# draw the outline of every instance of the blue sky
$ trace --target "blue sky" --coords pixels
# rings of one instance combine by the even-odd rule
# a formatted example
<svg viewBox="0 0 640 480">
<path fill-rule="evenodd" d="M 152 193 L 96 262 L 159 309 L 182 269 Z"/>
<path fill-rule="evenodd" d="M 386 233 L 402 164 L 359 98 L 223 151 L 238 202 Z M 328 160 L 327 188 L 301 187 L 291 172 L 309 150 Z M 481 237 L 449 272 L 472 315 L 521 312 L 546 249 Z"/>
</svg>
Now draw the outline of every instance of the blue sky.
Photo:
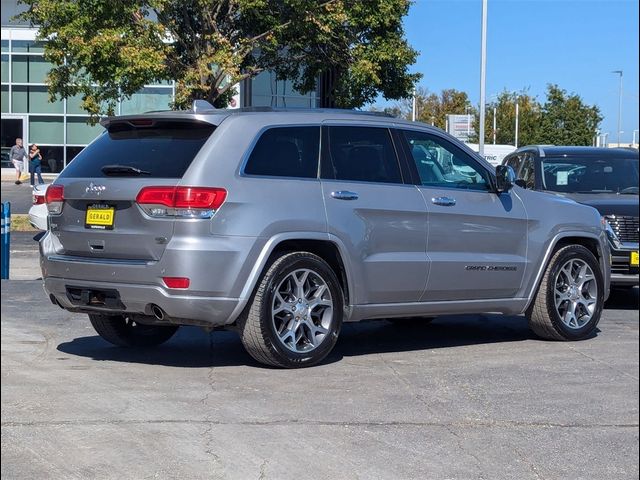
<svg viewBox="0 0 640 480">
<path fill-rule="evenodd" d="M 638 0 L 488 0 L 487 71 L 486 89 L 487 99 L 504 89 L 517 90 L 528 88 L 530 93 L 542 100 L 548 83 L 555 83 L 565 90 L 579 94 L 587 103 L 598 105 L 604 117 L 601 126 L 602 132 L 610 132 L 609 141 L 616 141 L 618 101 L 618 77 L 612 70 L 623 70 L 622 142 L 631 142 L 633 129 L 638 129 L 638 14 Z M 466 91 L 475 105 L 479 102 L 481 0 L 416 0 L 405 20 L 405 32 L 409 43 L 421 53 L 412 71 L 424 73 L 420 85 L 434 92 L 450 88 Z"/>
</svg>

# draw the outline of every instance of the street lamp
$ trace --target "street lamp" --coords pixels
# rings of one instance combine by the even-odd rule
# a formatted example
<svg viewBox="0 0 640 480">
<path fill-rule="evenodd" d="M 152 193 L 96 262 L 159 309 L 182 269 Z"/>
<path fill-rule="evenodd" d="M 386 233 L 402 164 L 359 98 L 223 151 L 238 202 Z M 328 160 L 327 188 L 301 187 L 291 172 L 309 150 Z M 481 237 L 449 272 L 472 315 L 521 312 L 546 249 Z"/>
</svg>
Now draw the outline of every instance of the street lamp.
<svg viewBox="0 0 640 480">
<path fill-rule="evenodd" d="M 480 88 L 480 101 L 479 132 L 479 152 L 480 156 L 484 157 L 485 114 L 485 104 L 486 68 L 486 53 L 487 7 L 487 0 L 482 0 L 482 16 L 481 39 L 481 55 Z"/>
<path fill-rule="evenodd" d="M 496 142 L 496 133 L 497 135 L 496 128 L 497 128 L 496 117 L 497 109 L 495 105 L 493 108 L 493 143 L 495 146 Z"/>
<path fill-rule="evenodd" d="M 604 147 L 608 147 L 608 138 L 609 132 L 606 132 L 602 134 L 603 138 L 602 146 Z"/>
<path fill-rule="evenodd" d="M 515 111 L 515 145 L 516 149 L 518 147 L 518 143 L 519 117 L 519 104 L 517 99 L 516 98 Z"/>
<path fill-rule="evenodd" d="M 623 70 L 617 70 L 610 73 L 615 73 L 619 75 L 619 98 L 618 113 L 617 136 L 617 140 L 618 146 L 620 146 L 621 122 L 622 95 L 622 88 Z"/>
<path fill-rule="evenodd" d="M 414 86 L 413 91 L 412 110 L 412 121 L 415 122 L 416 120 L 416 89 Z"/>
</svg>

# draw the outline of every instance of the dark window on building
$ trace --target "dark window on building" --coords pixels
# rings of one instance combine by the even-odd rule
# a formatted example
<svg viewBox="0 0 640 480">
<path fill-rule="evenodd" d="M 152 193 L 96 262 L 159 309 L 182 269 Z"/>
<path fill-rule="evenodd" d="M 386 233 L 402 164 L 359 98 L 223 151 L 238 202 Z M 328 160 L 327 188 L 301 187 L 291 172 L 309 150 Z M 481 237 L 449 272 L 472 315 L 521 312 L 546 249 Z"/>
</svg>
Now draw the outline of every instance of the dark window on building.
<svg viewBox="0 0 640 480">
<path fill-rule="evenodd" d="M 275 127 L 263 132 L 250 155 L 244 170 L 245 174 L 256 175 L 307 178 L 316 178 L 318 166 L 320 127 Z"/>
<path fill-rule="evenodd" d="M 38 145 L 42 156 L 41 168 L 43 173 L 59 173 L 63 167 L 63 147 L 59 146 Z"/>
<path fill-rule="evenodd" d="M 384 128 L 362 127 L 328 127 L 328 142 L 327 163 L 330 168 L 323 168 L 324 176 L 332 179 L 386 183 L 402 183 L 402 178 L 396 152 L 388 129 Z"/>
</svg>

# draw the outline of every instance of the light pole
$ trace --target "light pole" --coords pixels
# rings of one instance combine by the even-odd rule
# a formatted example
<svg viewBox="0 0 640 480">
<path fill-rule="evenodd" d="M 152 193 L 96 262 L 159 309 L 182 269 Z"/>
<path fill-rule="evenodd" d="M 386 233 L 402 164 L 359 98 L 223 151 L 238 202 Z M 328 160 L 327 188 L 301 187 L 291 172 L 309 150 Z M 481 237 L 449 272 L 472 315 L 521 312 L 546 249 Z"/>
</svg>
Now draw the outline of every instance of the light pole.
<svg viewBox="0 0 640 480">
<path fill-rule="evenodd" d="M 518 145 L 518 139 L 519 119 L 519 105 L 517 100 L 516 98 L 515 111 L 515 146 L 517 149 Z"/>
<path fill-rule="evenodd" d="M 634 129 L 636 130 L 633 130 L 633 138 L 632 145 L 637 145 L 636 140 L 636 133 L 640 131 L 638 129 Z"/>
<path fill-rule="evenodd" d="M 608 138 L 609 132 L 606 132 L 602 134 L 603 136 L 603 141 L 602 146 L 604 147 L 608 147 Z"/>
<path fill-rule="evenodd" d="M 623 70 L 617 70 L 611 72 L 619 75 L 619 99 L 618 112 L 617 135 L 617 140 L 618 146 L 620 146 L 621 124 L 621 119 L 622 97 L 622 88 Z"/>
<path fill-rule="evenodd" d="M 470 120 L 470 116 L 468 112 L 469 111 L 469 107 L 467 104 L 465 107 L 465 114 L 467 118 L 467 136 L 466 140 L 467 142 L 469 141 L 470 133 L 470 126 L 471 122 Z"/>
<path fill-rule="evenodd" d="M 496 115 L 497 109 L 494 105 L 493 110 L 493 143 L 495 146 L 496 142 L 496 130 L 497 126 Z"/>
<path fill-rule="evenodd" d="M 414 86 L 413 92 L 412 111 L 412 121 L 416 122 L 416 90 Z"/>
<path fill-rule="evenodd" d="M 482 0 L 482 16 L 481 39 L 481 55 L 480 88 L 480 95 L 479 138 L 479 153 L 482 158 L 484 155 L 485 117 L 485 103 L 486 65 L 486 46 L 487 12 L 487 0 Z"/>
</svg>

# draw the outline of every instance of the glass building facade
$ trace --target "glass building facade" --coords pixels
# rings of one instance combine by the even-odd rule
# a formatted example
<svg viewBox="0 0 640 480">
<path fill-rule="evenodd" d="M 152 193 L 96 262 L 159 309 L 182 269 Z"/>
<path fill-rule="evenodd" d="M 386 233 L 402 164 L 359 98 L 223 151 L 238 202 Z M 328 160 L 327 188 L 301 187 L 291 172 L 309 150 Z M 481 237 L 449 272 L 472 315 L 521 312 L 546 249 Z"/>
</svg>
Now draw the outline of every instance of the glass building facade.
<svg viewBox="0 0 640 480">
<path fill-rule="evenodd" d="M 42 168 L 44 173 L 58 173 L 79 151 L 96 137 L 103 128 L 99 125 L 90 126 L 87 122 L 87 114 L 81 107 L 81 97 L 74 97 L 50 103 L 46 83 L 46 77 L 51 66 L 43 57 L 43 45 L 35 40 L 37 30 L 29 28 L 2 28 L 1 43 L 1 124 L 2 168 L 12 168 L 7 156 L 8 149 L 14 144 L 17 137 L 23 138 L 25 144 L 38 144 L 44 158 Z M 118 103 L 116 113 L 121 115 L 168 109 L 173 100 L 174 92 L 174 84 L 146 85 L 130 98 Z"/>
<path fill-rule="evenodd" d="M 3 13 L 3 23 L 1 35 L 1 128 L 2 168 L 13 168 L 8 157 L 8 152 L 17 137 L 23 138 L 25 145 L 35 144 L 39 146 L 44 158 L 42 169 L 44 173 L 58 173 L 89 143 L 103 130 L 100 125 L 89 126 L 87 113 L 81 109 L 81 97 L 76 97 L 50 102 L 45 79 L 51 66 L 44 58 L 44 45 L 36 40 L 37 29 L 16 25 L 6 26 L 7 17 Z M 294 90 L 291 81 L 277 80 L 274 73 L 267 71 L 250 80 L 243 81 L 239 86 L 236 107 L 261 106 L 304 108 L 315 108 L 321 104 L 317 90 L 304 95 Z M 163 84 L 147 85 L 128 99 L 120 101 L 117 106 L 116 115 L 125 115 L 169 109 L 175 94 L 175 81 Z M 3 11 L 8 3 L 17 10 L 15 2 L 2 1 Z"/>
</svg>

